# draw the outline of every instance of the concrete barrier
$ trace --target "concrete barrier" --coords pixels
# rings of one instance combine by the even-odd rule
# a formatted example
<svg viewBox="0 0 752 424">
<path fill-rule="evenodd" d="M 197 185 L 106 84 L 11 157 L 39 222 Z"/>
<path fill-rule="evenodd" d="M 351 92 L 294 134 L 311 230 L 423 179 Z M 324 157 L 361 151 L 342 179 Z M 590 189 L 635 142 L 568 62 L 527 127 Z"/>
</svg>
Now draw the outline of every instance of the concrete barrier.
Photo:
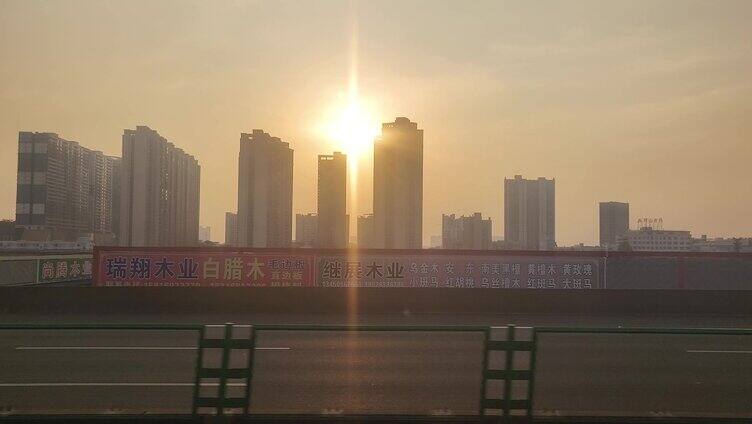
<svg viewBox="0 0 752 424">
<path fill-rule="evenodd" d="M 0 312 L 14 313 L 144 313 L 177 312 L 181 313 L 244 312 L 279 313 L 428 313 L 523 313 L 546 314 L 711 314 L 739 315 L 752 313 L 752 291 L 668 290 L 594 290 L 590 291 L 550 290 L 436 289 L 383 289 L 267 288 L 257 289 L 235 288 L 149 288 L 134 287 L 112 288 L 75 287 L 43 288 L 16 288 L 0 288 Z"/>
<path fill-rule="evenodd" d="M 632 253 L 610 252 L 606 257 L 606 289 L 660 289 L 683 290 L 732 290 L 737 291 L 752 290 L 752 254 L 704 253 L 651 253 L 636 252 Z"/>
</svg>

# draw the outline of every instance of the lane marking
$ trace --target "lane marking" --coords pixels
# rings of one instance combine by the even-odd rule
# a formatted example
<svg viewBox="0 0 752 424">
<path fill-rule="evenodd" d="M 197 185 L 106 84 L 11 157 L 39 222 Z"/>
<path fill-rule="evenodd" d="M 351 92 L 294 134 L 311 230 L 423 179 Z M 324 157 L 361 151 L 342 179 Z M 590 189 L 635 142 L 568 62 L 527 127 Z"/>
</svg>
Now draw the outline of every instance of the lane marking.
<svg viewBox="0 0 752 424">
<path fill-rule="evenodd" d="M 97 382 L 85 383 L 81 382 L 77 383 L 0 383 L 0 388 L 3 387 L 105 387 L 109 386 L 116 387 L 193 387 L 195 383 L 125 383 L 109 382 L 95 383 Z M 228 383 L 225 385 L 235 387 L 245 387 L 245 384 L 241 383 Z M 220 383 L 201 383 L 201 386 L 218 386 Z"/>
<path fill-rule="evenodd" d="M 18 346 L 13 349 L 20 350 L 196 350 L 196 347 L 171 347 L 167 346 L 163 347 L 153 346 Z M 255 347 L 254 350 L 291 350 L 291 347 Z"/>
<path fill-rule="evenodd" d="M 687 353 L 714 353 L 735 354 L 752 354 L 752 350 L 686 350 Z"/>
<path fill-rule="evenodd" d="M 191 347 L 162 347 L 140 346 L 19 346 L 14 348 L 17 350 L 194 350 L 197 348 Z"/>
</svg>

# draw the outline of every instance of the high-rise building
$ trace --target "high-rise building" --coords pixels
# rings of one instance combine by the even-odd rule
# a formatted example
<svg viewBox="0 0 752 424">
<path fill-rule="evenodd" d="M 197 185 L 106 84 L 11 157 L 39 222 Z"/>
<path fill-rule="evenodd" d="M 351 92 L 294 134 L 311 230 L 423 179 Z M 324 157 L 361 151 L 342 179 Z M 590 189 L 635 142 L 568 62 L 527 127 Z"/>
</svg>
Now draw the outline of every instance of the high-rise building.
<svg viewBox="0 0 752 424">
<path fill-rule="evenodd" d="M 290 247 L 292 239 L 292 192 L 293 170 L 293 151 L 287 143 L 258 129 L 254 129 L 251 134 L 242 133 L 240 139 L 238 192 L 238 245 L 245 247 Z"/>
<path fill-rule="evenodd" d="M 453 214 L 450 215 L 442 214 L 442 247 L 445 249 L 463 249 L 486 250 L 490 249 L 491 245 L 492 224 L 490 218 L 483 219 L 481 213 L 475 213 L 470 216 L 462 216 L 458 218 Z"/>
<path fill-rule="evenodd" d="M 225 219 L 225 245 L 230 246 L 237 246 L 238 229 L 237 222 L 237 214 L 230 212 L 226 212 Z"/>
<path fill-rule="evenodd" d="M 346 204 L 347 156 L 339 152 L 335 152 L 331 155 L 318 155 L 318 189 L 317 208 L 318 221 L 316 237 L 316 246 L 323 248 L 346 248 L 349 240 Z"/>
<path fill-rule="evenodd" d="M 146 126 L 138 126 L 135 130 L 125 129 L 123 136 L 123 149 L 120 216 L 120 244 L 124 246 L 191 246 L 198 244 L 200 187 L 200 167 L 196 159 L 168 141 L 154 130 Z"/>
<path fill-rule="evenodd" d="M 317 235 L 319 220 L 317 214 L 311 213 L 306 214 L 296 214 L 296 220 L 295 241 L 296 247 L 305 247 L 309 248 L 315 246 L 317 241 Z"/>
<path fill-rule="evenodd" d="M 91 193 L 93 198 L 92 221 L 92 227 L 93 239 L 96 244 L 116 244 L 119 231 L 119 225 L 121 194 L 120 184 L 121 180 L 121 158 L 104 155 L 102 152 L 97 151 L 92 154 L 90 165 L 95 171 L 92 176 Z"/>
<path fill-rule="evenodd" d="M 365 214 L 357 217 L 357 246 L 361 248 L 375 248 L 374 235 L 374 218 L 373 214 Z"/>
<path fill-rule="evenodd" d="M 626 235 L 629 230 L 629 204 L 618 202 L 600 202 L 599 207 L 599 229 L 600 247 L 603 249 L 617 249 L 619 241 Z"/>
<path fill-rule="evenodd" d="M 24 239 L 41 240 L 65 240 L 72 241 L 84 235 L 92 234 L 95 241 L 104 244 L 112 243 L 117 230 L 119 210 L 117 209 L 120 180 L 120 158 L 108 156 L 81 146 L 76 142 L 63 139 L 54 133 L 19 132 L 16 216 L 16 223 Z"/>
<path fill-rule="evenodd" d="M 418 249 L 422 248 L 423 180 L 423 130 L 418 128 L 417 124 L 404 117 L 399 117 L 392 123 L 383 123 L 382 128 L 382 137 L 374 142 L 374 248 L 401 248 Z"/>
<path fill-rule="evenodd" d="M 199 236 L 198 234 L 199 241 L 211 241 L 211 227 L 209 226 L 199 226 Z"/>
<path fill-rule="evenodd" d="M 555 179 L 549 180 L 541 177 L 536 180 L 528 180 L 519 175 L 515 175 L 514 179 L 505 179 L 504 206 L 505 244 L 516 249 L 533 250 L 551 250 L 556 247 L 555 236 Z"/>
</svg>

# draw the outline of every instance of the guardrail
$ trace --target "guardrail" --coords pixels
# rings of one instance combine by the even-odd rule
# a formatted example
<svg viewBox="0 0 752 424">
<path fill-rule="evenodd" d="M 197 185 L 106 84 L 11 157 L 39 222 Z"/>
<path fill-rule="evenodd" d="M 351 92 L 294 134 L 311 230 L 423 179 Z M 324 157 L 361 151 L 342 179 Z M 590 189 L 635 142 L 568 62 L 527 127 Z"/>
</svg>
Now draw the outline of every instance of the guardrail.
<svg viewBox="0 0 752 424">
<path fill-rule="evenodd" d="M 752 329 L 732 328 L 636 328 L 611 327 L 534 327 L 532 338 L 534 346 L 539 343 L 539 336 L 547 334 L 596 334 L 600 335 L 617 334 L 630 336 L 639 335 L 699 335 L 722 336 L 752 336 Z M 736 422 L 737 418 L 719 417 L 710 419 L 707 422 L 726 422 L 725 420 L 732 422 Z M 663 418 L 671 422 L 685 422 L 679 417 L 672 417 L 668 416 Z M 705 422 L 705 418 L 694 421 L 687 419 L 687 422 Z M 660 418 L 652 417 L 653 421 L 660 421 Z M 535 361 L 534 355 L 530 360 Z M 531 395 L 531 403 L 534 398 Z"/>
<path fill-rule="evenodd" d="M 237 417 L 253 417 L 251 400 L 253 395 L 251 391 L 255 365 L 254 351 L 259 333 L 275 331 L 315 332 L 474 332 L 482 335 L 482 368 L 479 377 L 481 389 L 479 398 L 477 419 L 481 422 L 536 422 L 542 417 L 534 417 L 534 400 L 536 373 L 537 351 L 540 336 L 544 334 L 606 334 L 643 335 L 647 334 L 686 335 L 752 336 L 752 329 L 705 329 L 635 328 L 533 327 L 518 327 L 511 325 L 500 327 L 476 326 L 381 326 L 359 325 L 236 325 L 227 323 L 221 326 L 191 325 L 104 325 L 94 324 L 48 325 L 22 324 L 0 325 L 0 331 L 7 330 L 31 331 L 50 330 L 106 331 L 110 330 L 194 332 L 196 336 L 196 353 L 191 416 L 216 415 L 220 416 L 230 414 Z M 207 367 L 204 363 L 205 349 L 217 349 L 221 351 L 221 364 L 217 367 Z M 229 397 L 227 389 L 229 379 L 244 380 L 244 396 Z M 230 353 L 238 350 L 246 351 L 247 361 L 244 367 L 230 367 Z M 200 391 L 206 379 L 218 379 L 217 396 L 202 396 Z M 527 381 L 526 398 L 517 399 L 512 397 L 512 385 L 514 381 Z M 488 381 L 502 381 L 504 389 L 500 397 L 491 397 L 488 393 Z M 495 352 L 504 352 L 504 367 L 499 369 L 490 367 L 489 356 Z M 529 366 L 525 369 L 516 369 L 515 357 L 518 352 L 526 352 L 529 356 Z M 208 327 L 222 327 L 222 337 L 217 338 L 207 337 Z M 528 330 L 531 336 L 525 340 L 519 339 L 517 330 L 521 328 Z M 237 337 L 237 329 L 249 329 L 249 336 Z M 499 339 L 493 336 L 501 331 L 505 334 Z M 22 419 L 24 415 L 9 415 L 14 419 Z"/>
</svg>

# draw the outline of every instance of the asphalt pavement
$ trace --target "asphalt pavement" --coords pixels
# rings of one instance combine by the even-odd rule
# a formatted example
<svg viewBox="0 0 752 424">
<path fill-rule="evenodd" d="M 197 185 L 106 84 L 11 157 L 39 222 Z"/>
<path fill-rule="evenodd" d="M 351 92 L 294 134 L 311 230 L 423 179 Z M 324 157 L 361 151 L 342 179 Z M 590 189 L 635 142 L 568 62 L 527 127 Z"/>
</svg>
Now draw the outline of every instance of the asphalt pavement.
<svg viewBox="0 0 752 424">
<path fill-rule="evenodd" d="M 471 415 L 477 413 L 480 394 L 483 337 L 478 332 L 390 332 L 348 333 L 313 331 L 265 331 L 258 334 L 250 409 L 255 413 L 333 413 L 444 414 Z M 537 415 L 752 416 L 752 336 L 571 334 L 541 334 L 538 347 L 534 410 Z M 50 413 L 187 413 L 191 409 L 197 338 L 195 333 L 154 331 L 34 331 L 0 330 L 0 414 Z M 752 327 L 750 317 L 699 316 L 617 317 L 502 315 L 390 315 L 359 317 L 328 315 L 163 315 L 155 316 L 132 316 L 112 315 L 2 316 L 2 323 L 145 323 L 203 322 L 339 324 L 357 322 L 367 324 L 410 325 L 569 325 L 596 327 Z M 493 354 L 490 367 L 502 368 L 503 354 Z M 519 383 L 512 390 L 517 398 L 526 394 L 526 383 Z M 243 393 L 240 381 L 231 381 L 231 395 Z M 218 352 L 208 353 L 205 365 L 218 364 Z M 501 396 L 499 384 L 490 384 L 488 396 Z M 518 369 L 527 367 L 526 354 L 517 354 Z M 218 389 L 214 381 L 201 388 L 204 395 Z M 238 366 L 247 360 L 238 351 L 232 359 Z"/>
</svg>

